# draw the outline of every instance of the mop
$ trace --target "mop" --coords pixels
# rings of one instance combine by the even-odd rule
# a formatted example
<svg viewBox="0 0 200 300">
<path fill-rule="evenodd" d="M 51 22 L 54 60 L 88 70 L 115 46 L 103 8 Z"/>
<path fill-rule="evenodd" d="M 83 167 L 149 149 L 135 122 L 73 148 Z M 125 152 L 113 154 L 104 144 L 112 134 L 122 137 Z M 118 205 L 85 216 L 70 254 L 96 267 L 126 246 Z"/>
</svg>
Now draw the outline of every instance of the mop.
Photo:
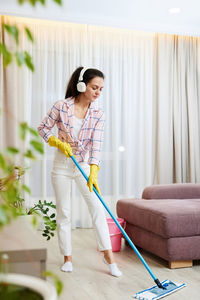
<svg viewBox="0 0 200 300">
<path fill-rule="evenodd" d="M 176 283 L 169 280 L 165 280 L 161 282 L 159 280 L 154 274 L 142 256 L 125 231 L 112 213 L 107 206 L 100 195 L 97 191 L 95 187 L 93 185 L 93 190 L 105 208 L 124 236 L 129 244 L 143 264 L 156 284 L 156 285 L 150 288 L 140 292 L 136 293 L 133 297 L 137 299 L 146 300 L 150 300 L 159 299 L 164 297 L 179 290 L 180 289 L 186 286 L 186 284 L 184 283 Z M 72 154 L 71 158 L 86 180 L 88 182 L 89 179 L 73 155 Z"/>
</svg>

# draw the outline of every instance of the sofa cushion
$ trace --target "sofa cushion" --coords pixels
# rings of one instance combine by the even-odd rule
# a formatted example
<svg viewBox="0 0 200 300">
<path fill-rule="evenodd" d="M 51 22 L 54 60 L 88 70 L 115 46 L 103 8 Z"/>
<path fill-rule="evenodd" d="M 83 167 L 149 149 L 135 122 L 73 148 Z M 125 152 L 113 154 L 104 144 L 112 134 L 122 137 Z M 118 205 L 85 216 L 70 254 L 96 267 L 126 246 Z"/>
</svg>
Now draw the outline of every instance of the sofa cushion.
<svg viewBox="0 0 200 300">
<path fill-rule="evenodd" d="M 119 217 L 124 218 L 126 222 L 142 228 L 159 235 L 165 238 L 176 237 L 192 236 L 196 235 L 200 235 L 200 199 L 163 199 L 150 200 L 136 199 L 122 199 L 117 202 L 117 213 Z"/>
<path fill-rule="evenodd" d="M 142 195 L 142 199 L 189 199 L 193 199 L 195 198 L 200 199 L 200 184 L 187 183 L 184 183 L 180 184 L 174 184 L 154 185 L 145 188 Z"/>
</svg>

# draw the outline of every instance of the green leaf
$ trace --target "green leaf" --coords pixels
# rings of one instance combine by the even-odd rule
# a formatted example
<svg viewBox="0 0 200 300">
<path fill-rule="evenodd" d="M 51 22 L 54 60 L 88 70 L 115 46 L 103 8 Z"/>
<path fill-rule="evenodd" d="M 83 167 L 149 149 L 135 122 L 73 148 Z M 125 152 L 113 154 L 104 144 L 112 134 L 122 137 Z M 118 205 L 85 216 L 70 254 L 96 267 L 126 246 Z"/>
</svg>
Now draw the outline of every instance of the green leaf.
<svg viewBox="0 0 200 300">
<path fill-rule="evenodd" d="M 32 34 L 28 27 L 25 27 L 25 31 L 29 40 L 32 42 L 34 42 L 34 39 Z"/>
<path fill-rule="evenodd" d="M 22 189 L 28 193 L 29 194 L 31 194 L 31 190 L 30 189 L 27 185 L 23 184 L 22 187 Z"/>
<path fill-rule="evenodd" d="M 55 286 L 57 291 L 57 294 L 60 295 L 63 289 L 63 284 L 59 277 L 52 272 L 47 270 L 48 271 L 44 271 L 42 274 L 42 276 L 51 277 L 54 281 Z"/>
<path fill-rule="evenodd" d="M 7 164 L 5 159 L 3 155 L 0 153 L 0 168 L 4 170 L 7 168 Z"/>
<path fill-rule="evenodd" d="M 26 2 L 27 2 L 33 6 L 35 6 L 35 5 L 38 0 L 18 0 L 18 3 L 21 5 L 25 3 Z"/>
<path fill-rule="evenodd" d="M 25 140 L 27 130 L 28 126 L 26 122 L 21 122 L 19 126 L 19 130 L 20 138 L 23 140 Z"/>
<path fill-rule="evenodd" d="M 24 52 L 25 56 L 25 63 L 29 69 L 33 72 L 34 72 L 34 66 L 32 61 L 32 57 L 30 55 L 27 51 Z"/>
<path fill-rule="evenodd" d="M 43 233 L 42 236 L 46 237 L 49 236 L 45 233 Z"/>
<path fill-rule="evenodd" d="M 50 217 L 50 218 L 54 218 L 55 217 L 55 213 L 53 213 Z"/>
<path fill-rule="evenodd" d="M 26 157 L 30 159 L 31 159 L 35 160 L 36 158 L 30 149 L 29 150 L 28 149 L 24 155 Z"/>
<path fill-rule="evenodd" d="M 16 44 L 19 44 L 19 31 L 17 27 L 16 26 L 4 24 L 5 25 L 3 25 L 6 31 L 12 36 L 13 36 L 16 42 Z"/>
<path fill-rule="evenodd" d="M 22 63 L 23 65 L 25 61 L 24 54 L 19 52 L 16 52 L 15 55 L 16 61 L 18 66 L 22 66 Z"/>
<path fill-rule="evenodd" d="M 12 154 L 14 155 L 15 154 L 19 153 L 19 150 L 17 148 L 13 147 L 7 147 L 6 150 L 7 151 Z"/>
<path fill-rule="evenodd" d="M 35 140 L 31 140 L 30 143 L 36 151 L 40 152 L 42 155 L 44 152 L 44 148 L 43 143 Z"/>
<path fill-rule="evenodd" d="M 47 4 L 46 3 L 46 1 L 44 0 L 18 0 L 18 3 L 21 5 L 25 3 L 26 2 L 27 2 L 33 6 L 35 6 L 37 2 L 39 2 L 43 5 Z M 62 4 L 62 0 L 52 0 L 55 2 L 60 5 Z"/>
<path fill-rule="evenodd" d="M 35 5 L 37 1 L 38 0 L 27 0 L 32 6 L 36 6 Z"/>
<path fill-rule="evenodd" d="M 34 129 L 30 127 L 28 127 L 29 132 L 34 136 L 36 137 L 40 137 L 39 136 L 38 132 Z"/>
<path fill-rule="evenodd" d="M 38 2 L 39 2 L 43 5 L 45 5 L 45 0 L 38 0 Z"/>
<path fill-rule="evenodd" d="M 6 212 L 4 207 L 3 206 L 1 207 L 0 205 L 0 223 L 1 225 L 6 224 L 8 220 Z"/>
<path fill-rule="evenodd" d="M 12 56 L 11 52 L 9 52 L 5 45 L 6 44 L 0 43 L 0 54 L 4 55 L 3 56 L 3 62 L 5 66 L 5 67 L 9 65 L 12 61 Z"/>
<path fill-rule="evenodd" d="M 47 241 L 50 240 L 50 236 L 48 236 L 47 239 Z"/>
<path fill-rule="evenodd" d="M 56 207 L 57 206 L 53 204 L 51 200 L 51 202 L 47 202 L 45 199 L 44 202 L 45 205 L 55 209 Z"/>
<path fill-rule="evenodd" d="M 52 0 L 55 2 L 59 5 L 62 5 L 62 0 Z"/>
<path fill-rule="evenodd" d="M 5 52 L 7 53 L 3 54 L 3 62 L 6 68 L 12 61 L 12 54 L 9 52 Z"/>
</svg>

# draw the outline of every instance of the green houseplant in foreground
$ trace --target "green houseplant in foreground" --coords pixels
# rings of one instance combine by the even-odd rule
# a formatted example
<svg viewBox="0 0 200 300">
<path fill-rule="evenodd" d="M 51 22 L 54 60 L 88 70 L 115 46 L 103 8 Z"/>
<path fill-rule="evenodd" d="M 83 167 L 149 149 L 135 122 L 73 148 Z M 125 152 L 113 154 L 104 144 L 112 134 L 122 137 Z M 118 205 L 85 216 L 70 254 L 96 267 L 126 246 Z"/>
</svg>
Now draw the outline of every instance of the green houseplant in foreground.
<svg viewBox="0 0 200 300">
<path fill-rule="evenodd" d="M 56 209 L 55 205 L 51 202 L 43 201 L 39 200 L 37 204 L 27 210 L 23 205 L 24 201 L 23 194 L 24 192 L 31 193 L 29 187 L 22 183 L 20 179 L 27 169 L 23 165 L 24 158 L 31 160 L 36 160 L 36 156 L 38 153 L 42 155 L 44 152 L 43 145 L 37 132 L 26 123 L 20 123 L 19 130 L 20 138 L 25 141 L 27 134 L 29 134 L 31 138 L 28 147 L 25 151 L 20 151 L 20 149 L 13 147 L 7 147 L 4 151 L 0 152 L 0 230 L 5 226 L 9 225 L 16 218 L 23 215 L 38 215 L 42 217 L 44 221 L 45 228 L 43 231 L 43 236 L 48 240 L 54 236 L 54 231 L 56 228 L 56 224 L 55 213 L 50 213 L 50 209 Z M 62 283 L 58 277 L 53 273 L 48 270 L 41 275 L 50 277 L 53 279 L 58 295 L 62 292 Z M 6 295 L 6 300 L 9 294 L 13 289 L 13 284 L 3 282 L 3 276 L 0 281 L 0 300 L 2 295 Z M 22 162 L 22 166 L 16 165 L 17 158 L 20 158 Z M 6 285 L 6 291 L 5 288 L 5 283 Z M 17 299 L 22 299 L 18 297 Z"/>
<path fill-rule="evenodd" d="M 44 154 L 43 145 L 39 139 L 38 133 L 24 122 L 19 125 L 21 139 L 25 140 L 27 133 L 31 136 L 31 139 L 27 150 L 23 152 L 14 147 L 7 147 L 4 151 L 0 151 L 0 231 L 5 226 L 9 225 L 16 218 L 24 214 L 41 214 L 44 220 L 45 226 L 43 234 L 48 239 L 53 236 L 56 224 L 54 214 L 48 215 L 49 207 L 54 208 L 52 202 L 46 202 L 42 203 L 40 199 L 37 204 L 27 211 L 24 212 L 23 204 L 24 200 L 22 196 L 24 192 L 30 193 L 29 187 L 20 182 L 19 178 L 24 174 L 25 170 L 23 166 L 16 165 L 16 157 L 20 155 L 22 162 L 25 157 L 31 160 L 37 159 L 35 153 Z M 15 42 L 15 46 L 9 49 L 5 43 L 5 39 L 0 39 L 0 58 L 3 57 L 3 64 L 5 68 L 14 60 L 20 68 L 24 64 L 33 72 L 35 67 L 30 54 L 26 51 L 19 51 L 20 37 L 20 31 L 15 24 L 5 24 L 3 21 L 2 28 L 3 34 L 8 33 Z M 2 287 L 5 293 L 5 286 L 8 294 L 4 295 L 6 300 L 9 299 L 13 299 L 9 293 L 13 286 L 13 283 L 6 282 L 5 278 L 1 275 L 0 286 L 0 299 L 4 300 L 2 292 Z M 42 275 L 53 279 L 58 295 L 61 294 L 63 286 L 59 278 L 53 273 L 53 272 L 47 271 Z M 46 5 L 46 0 L 16 0 L 19 4 L 23 4 L 26 2 L 34 6 L 39 2 L 43 5 Z M 24 28 L 27 37 L 30 42 L 34 43 L 34 37 L 28 27 Z M 62 0 L 52 0 L 61 6 Z M 16 299 L 22 300 L 20 293 Z M 31 299 L 29 294 L 25 299 Z M 0 268 L 1 266 L 1 260 L 0 262 Z"/>
<path fill-rule="evenodd" d="M 27 133 L 29 133 L 31 137 L 30 142 L 28 148 L 23 151 L 17 148 L 13 147 L 7 147 L 4 151 L 0 152 L 0 229 L 4 226 L 9 224 L 11 221 L 19 216 L 24 214 L 23 199 L 23 193 L 26 192 L 30 194 L 30 190 L 28 186 L 21 182 L 20 177 L 25 173 L 24 161 L 25 157 L 30 160 L 36 160 L 36 153 L 43 154 L 44 152 L 43 145 L 37 132 L 25 123 L 20 123 L 19 130 L 20 138 L 25 141 Z M 16 165 L 16 161 L 21 161 L 22 165 L 20 166 Z"/>
<path fill-rule="evenodd" d="M 19 149 L 11 147 L 7 148 L 5 152 L 0 154 L 0 169 L 2 176 L 0 183 L 0 228 L 9 223 L 12 219 L 22 215 L 28 215 L 39 216 L 43 219 L 45 227 L 42 235 L 47 238 L 47 240 L 54 236 L 54 232 L 56 228 L 56 222 L 55 213 L 50 213 L 50 209 L 54 209 L 57 207 L 51 202 L 47 202 L 45 199 L 43 203 L 40 199 L 33 207 L 28 209 L 24 208 L 23 203 L 24 205 L 23 193 L 26 192 L 30 194 L 30 188 L 22 183 L 21 182 L 21 178 L 25 172 L 25 168 L 21 166 L 15 166 L 16 155 L 20 155 L 32 160 L 36 158 L 34 151 L 43 154 L 43 145 L 40 140 L 38 133 L 33 129 L 29 127 L 26 123 L 20 123 L 20 135 L 23 141 L 25 138 L 28 131 L 34 139 L 30 139 L 30 147 L 24 153 L 20 153 Z M 37 219 L 33 217 L 33 225 L 36 225 Z"/>
</svg>

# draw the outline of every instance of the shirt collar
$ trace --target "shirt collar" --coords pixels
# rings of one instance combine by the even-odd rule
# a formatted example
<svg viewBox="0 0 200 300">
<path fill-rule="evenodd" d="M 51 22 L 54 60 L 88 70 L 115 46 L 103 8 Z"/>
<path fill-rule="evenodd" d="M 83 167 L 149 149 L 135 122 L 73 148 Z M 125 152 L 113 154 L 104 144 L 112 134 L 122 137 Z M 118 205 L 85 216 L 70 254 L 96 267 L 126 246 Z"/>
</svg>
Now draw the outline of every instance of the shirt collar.
<svg viewBox="0 0 200 300">
<path fill-rule="evenodd" d="M 65 103 L 67 104 L 68 108 L 72 106 L 73 104 L 74 106 L 74 98 L 70 97 L 72 98 L 69 98 L 65 99 Z M 89 108 L 91 110 L 97 110 L 98 109 L 98 105 L 97 101 L 93 101 L 95 102 L 91 102 Z"/>
</svg>

